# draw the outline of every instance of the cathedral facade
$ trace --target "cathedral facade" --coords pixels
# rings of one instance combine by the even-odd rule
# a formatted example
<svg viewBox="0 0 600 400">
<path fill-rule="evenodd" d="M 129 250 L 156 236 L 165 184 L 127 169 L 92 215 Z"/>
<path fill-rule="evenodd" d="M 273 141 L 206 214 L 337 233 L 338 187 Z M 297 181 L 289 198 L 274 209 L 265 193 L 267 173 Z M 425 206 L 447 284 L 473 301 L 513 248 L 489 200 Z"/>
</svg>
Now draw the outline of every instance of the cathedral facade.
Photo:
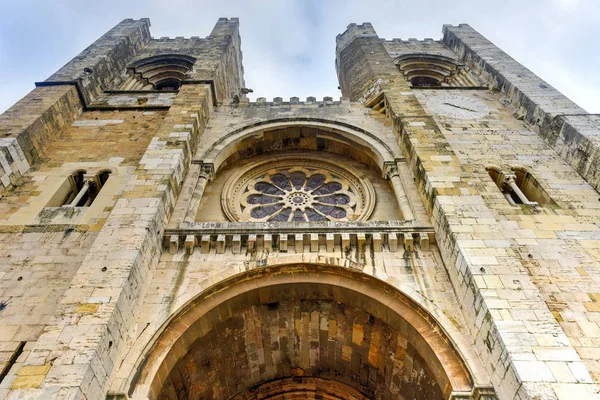
<svg viewBox="0 0 600 400">
<path fill-rule="evenodd" d="M 244 80 L 238 18 L 221 18 L 207 38 L 152 38 L 148 19 L 122 21 L 3 114 L 0 121 L 0 399 L 161 399 L 302 399 L 357 400 L 375 399 L 534 400 L 600 399 L 600 116 L 587 113 L 467 25 L 443 26 L 443 39 L 382 40 L 369 23 L 351 25 L 336 38 L 336 68 L 343 97 L 248 99 Z"/>
</svg>

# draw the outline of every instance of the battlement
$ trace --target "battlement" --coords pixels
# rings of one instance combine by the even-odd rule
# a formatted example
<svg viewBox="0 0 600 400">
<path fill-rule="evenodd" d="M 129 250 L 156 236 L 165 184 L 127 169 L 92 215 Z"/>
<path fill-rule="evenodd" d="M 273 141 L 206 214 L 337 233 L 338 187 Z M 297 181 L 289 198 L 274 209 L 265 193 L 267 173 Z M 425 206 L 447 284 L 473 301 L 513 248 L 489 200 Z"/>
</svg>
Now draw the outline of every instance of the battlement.
<svg viewBox="0 0 600 400">
<path fill-rule="evenodd" d="M 226 22 L 235 23 L 239 24 L 239 17 L 229 17 L 231 18 L 225 17 L 220 17 L 217 22 L 218 23 L 222 23 Z"/>
<path fill-rule="evenodd" d="M 405 40 L 400 38 L 394 38 L 390 40 L 386 39 L 381 39 L 384 44 L 428 44 L 439 43 L 442 41 L 440 40 L 436 40 L 432 38 L 416 39 L 418 38 L 410 38 Z"/>
<path fill-rule="evenodd" d="M 151 40 L 157 42 L 170 42 L 174 43 L 181 42 L 197 41 L 205 39 L 198 36 L 192 36 L 188 38 L 186 37 L 179 36 L 177 37 L 164 37 L 156 38 L 152 37 Z"/>
<path fill-rule="evenodd" d="M 136 20 L 136 19 L 131 18 L 127 18 L 127 19 L 122 20 L 120 24 L 125 24 L 141 22 L 145 23 L 149 28 L 151 25 L 150 19 L 148 18 L 141 18 Z"/>
<path fill-rule="evenodd" d="M 361 24 L 351 23 L 347 26 L 346 30 L 342 33 L 337 35 L 336 38 L 337 39 L 358 30 L 363 31 L 363 34 L 369 34 L 367 33 L 376 34 L 375 30 L 370 22 L 364 22 Z"/>
<path fill-rule="evenodd" d="M 442 33 L 445 35 L 448 30 L 452 28 L 457 28 L 467 30 L 475 31 L 469 24 L 465 23 L 461 23 L 457 25 L 448 24 L 444 24 L 442 28 Z"/>
<path fill-rule="evenodd" d="M 412 38 L 405 39 L 397 38 L 390 39 L 392 40 L 381 39 L 381 42 L 388 53 L 393 59 L 406 55 L 413 54 L 427 54 L 433 56 L 441 56 L 458 61 L 457 55 L 444 43 L 443 39 L 436 40 L 432 38 L 426 38 L 422 39 Z"/>
<path fill-rule="evenodd" d="M 217 22 L 210 35 L 211 37 L 220 36 L 239 36 L 239 18 L 235 17 L 230 18 L 226 18 L 222 17 Z"/>
<path fill-rule="evenodd" d="M 377 33 L 371 23 L 365 22 L 361 24 L 352 23 L 348 25 L 346 30 L 342 33 L 336 36 L 336 50 L 338 54 L 342 50 L 351 42 L 355 39 L 361 37 L 377 37 Z"/>
<path fill-rule="evenodd" d="M 171 37 L 165 36 L 158 38 L 152 37 L 151 40 L 159 42 L 171 42 L 173 43 L 189 41 L 200 40 L 216 36 L 223 36 L 230 35 L 237 32 L 239 28 L 239 18 L 237 17 L 227 18 L 223 17 L 218 19 L 218 20 L 210 35 L 204 38 L 199 36 L 195 36 L 187 37 L 181 36 Z M 148 24 L 149 26 L 149 19 Z"/>
<path fill-rule="evenodd" d="M 325 96 L 322 100 L 318 100 L 313 96 L 308 96 L 305 101 L 300 101 L 299 97 L 291 96 L 288 101 L 284 101 L 282 97 L 276 97 L 269 101 L 264 97 L 260 97 L 255 100 L 252 100 L 248 98 L 242 98 L 239 103 L 240 105 L 257 106 L 259 107 L 264 106 L 279 106 L 302 105 L 317 105 L 315 106 L 333 105 L 350 104 L 350 100 L 346 97 L 342 97 L 337 101 L 333 100 L 333 97 Z"/>
</svg>

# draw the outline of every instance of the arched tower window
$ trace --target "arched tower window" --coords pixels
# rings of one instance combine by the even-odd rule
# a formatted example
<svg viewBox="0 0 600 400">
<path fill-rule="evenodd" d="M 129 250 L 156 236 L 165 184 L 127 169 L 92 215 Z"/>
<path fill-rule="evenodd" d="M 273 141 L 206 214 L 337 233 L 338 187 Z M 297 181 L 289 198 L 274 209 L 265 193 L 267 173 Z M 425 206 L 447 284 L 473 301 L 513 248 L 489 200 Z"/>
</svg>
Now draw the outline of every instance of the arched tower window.
<svg viewBox="0 0 600 400">
<path fill-rule="evenodd" d="M 93 175 L 88 174 L 88 170 L 77 170 L 71 174 L 46 206 L 48 207 L 87 207 L 91 205 L 104 185 L 110 177 L 111 171 L 105 170 L 99 172 Z"/>
<path fill-rule="evenodd" d="M 522 168 L 513 168 L 511 172 L 503 171 L 496 167 L 489 167 L 487 170 L 489 174 L 510 204 L 515 205 L 521 204 L 534 205 L 555 204 L 545 190 L 541 187 L 533 175 Z"/>
<path fill-rule="evenodd" d="M 480 86 L 481 84 L 476 77 L 470 74 L 467 70 L 464 65 L 451 58 L 434 54 L 405 54 L 395 59 L 395 63 L 406 79 L 414 87 L 451 86 L 459 87 L 464 86 Z"/>
<path fill-rule="evenodd" d="M 548 204 L 553 204 L 554 202 L 545 190 L 538 182 L 533 175 L 523 168 L 513 168 L 517 185 L 523 193 L 530 201 L 535 202 L 541 205 Z"/>
<path fill-rule="evenodd" d="M 196 60 L 194 57 L 183 55 L 171 55 L 173 54 L 148 57 L 137 61 L 128 66 L 127 71 L 129 77 L 120 87 L 121 90 L 158 90 L 162 91 L 179 90 L 182 82 L 191 70 Z"/>
</svg>

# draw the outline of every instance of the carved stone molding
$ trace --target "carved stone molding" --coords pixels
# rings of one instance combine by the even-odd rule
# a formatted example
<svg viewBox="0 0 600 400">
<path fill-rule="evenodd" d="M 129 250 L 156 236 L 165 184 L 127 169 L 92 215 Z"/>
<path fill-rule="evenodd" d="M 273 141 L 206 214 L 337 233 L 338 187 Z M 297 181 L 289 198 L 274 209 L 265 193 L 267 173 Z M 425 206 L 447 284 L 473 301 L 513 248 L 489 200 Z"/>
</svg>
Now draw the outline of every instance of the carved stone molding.
<svg viewBox="0 0 600 400">
<path fill-rule="evenodd" d="M 397 167 L 395 163 L 393 162 L 388 162 L 384 163 L 384 168 L 383 172 L 386 179 L 390 179 L 394 176 L 399 176 L 399 172 Z"/>
</svg>

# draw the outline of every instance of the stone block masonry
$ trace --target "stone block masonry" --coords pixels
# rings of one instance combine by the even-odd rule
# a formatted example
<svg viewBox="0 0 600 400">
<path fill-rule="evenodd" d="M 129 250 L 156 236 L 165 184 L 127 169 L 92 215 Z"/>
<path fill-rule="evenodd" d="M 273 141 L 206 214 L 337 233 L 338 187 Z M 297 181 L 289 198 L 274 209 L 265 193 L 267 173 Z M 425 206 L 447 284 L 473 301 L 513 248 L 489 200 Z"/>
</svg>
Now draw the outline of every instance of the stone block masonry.
<svg viewBox="0 0 600 400">
<path fill-rule="evenodd" d="M 463 60 L 477 70 L 492 87 L 502 92 L 516 109 L 515 114 L 520 118 L 524 118 L 555 151 L 568 161 L 570 165 L 596 189 L 600 189 L 600 175 L 597 170 L 600 160 L 598 137 L 600 130 L 598 116 L 589 114 L 536 75 L 498 48 L 467 24 L 457 26 L 445 25 L 443 30 L 445 43 Z"/>
<path fill-rule="evenodd" d="M 220 18 L 207 38 L 151 38 L 149 19 L 123 20 L 0 117 L 0 399 L 152 399 L 293 397 L 355 399 L 381 398 L 432 399 L 600 399 L 600 284 L 600 213 L 597 164 L 598 117 L 588 114 L 466 25 L 444 27 L 443 40 L 381 40 L 370 23 L 352 24 L 337 37 L 336 68 L 343 96 L 340 100 L 290 97 L 249 101 L 245 94 L 238 18 Z"/>
<path fill-rule="evenodd" d="M 102 399 L 117 356 L 129 340 L 147 288 L 149 278 L 158 261 L 162 230 L 172 210 L 190 161 L 191 149 L 203 131 L 210 112 L 211 95 L 209 85 L 187 85 L 182 89 L 141 159 L 138 167 L 127 183 L 125 190 L 114 206 L 114 211 L 107 220 L 57 308 L 52 323 L 47 326 L 33 349 L 33 353 L 52 353 L 55 357 L 40 384 L 32 384 L 27 395 L 42 398 L 67 396 L 85 397 L 89 399 Z M 186 137 L 174 140 L 169 134 L 179 125 L 189 126 Z M 48 365 L 48 358 L 25 358 L 24 366 Z"/>
<path fill-rule="evenodd" d="M 550 311 L 540 291 L 518 257 L 516 234 L 507 230 L 486 203 L 474 182 L 479 182 L 481 178 L 473 176 L 475 165 L 461 162 L 459 150 L 447 142 L 440 129 L 449 125 L 432 119 L 415 98 L 416 91 L 410 88 L 398 73 L 390 58 L 386 61 L 387 69 L 378 75 L 375 71 L 382 70 L 383 50 L 374 49 L 361 36 L 361 27 L 351 25 L 342 37 L 356 37 L 354 46 L 343 40 L 338 40 L 338 66 L 352 65 L 338 74 L 351 73 L 374 85 L 363 89 L 365 94 L 349 92 L 366 102 L 382 93 L 394 124 L 394 129 L 403 146 L 407 161 L 412 168 L 425 203 L 430 205 L 437 239 L 444 262 L 481 357 L 501 398 L 569 398 L 565 388 L 570 387 L 573 392 L 595 394 L 598 389 L 588 372 L 579 382 L 570 375 L 560 373 L 551 362 L 561 362 L 561 368 L 566 368 L 572 363 L 583 368 L 581 359 Z M 554 340 L 542 341 L 536 336 L 540 329 L 553 335 Z M 535 320 L 531 320 L 518 309 L 535 309 Z M 342 80 L 342 92 L 349 89 Z M 445 42 L 452 46 L 448 34 Z M 445 32 L 451 32 L 452 28 L 445 27 Z M 368 67 L 377 62 L 377 68 Z M 355 48 L 362 43 L 362 50 Z M 469 51 L 477 51 L 466 46 Z"/>
</svg>

